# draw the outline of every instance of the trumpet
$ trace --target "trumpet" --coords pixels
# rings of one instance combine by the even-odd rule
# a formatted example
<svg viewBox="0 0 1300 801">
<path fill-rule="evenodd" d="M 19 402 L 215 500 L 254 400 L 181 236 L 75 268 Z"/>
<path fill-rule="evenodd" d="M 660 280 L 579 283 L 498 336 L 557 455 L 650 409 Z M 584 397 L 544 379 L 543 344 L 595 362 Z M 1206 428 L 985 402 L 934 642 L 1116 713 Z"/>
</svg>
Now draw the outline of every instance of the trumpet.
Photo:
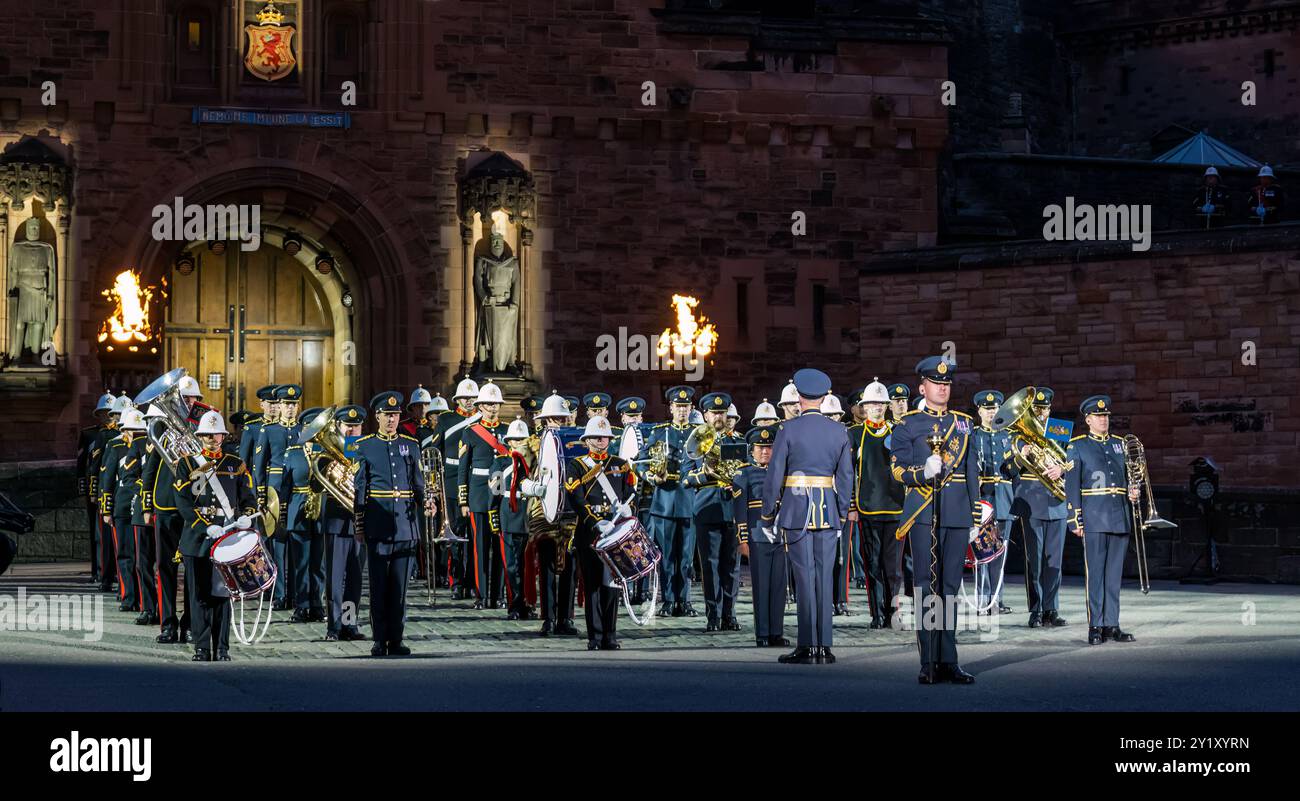
<svg viewBox="0 0 1300 801">
<path fill-rule="evenodd" d="M 1066 454 L 1059 444 L 1046 436 L 1046 429 L 1042 422 L 1033 414 L 1030 401 L 1036 388 L 1031 385 L 1015 393 L 1002 404 L 997 411 L 991 427 L 995 431 L 1010 429 L 1029 449 L 1028 456 L 1021 454 L 1020 449 L 1013 444 L 1013 455 L 1018 465 L 1038 478 L 1047 490 L 1060 502 L 1066 499 L 1064 476 L 1054 480 L 1048 477 L 1048 470 L 1054 466 L 1059 467 L 1063 473 L 1073 469 L 1074 463 L 1066 458 Z"/>
<path fill-rule="evenodd" d="M 1161 518 L 1157 511 L 1145 455 L 1145 447 L 1134 434 L 1128 434 L 1123 439 L 1124 443 L 1132 522 L 1140 589 L 1146 595 L 1150 590 L 1149 572 L 1145 539 L 1145 529 L 1177 528 L 1176 524 Z M 1134 500 L 1130 494 L 1136 489 L 1140 497 Z M 1142 500 L 1146 501 L 1145 520 L 1143 515 Z"/>
</svg>

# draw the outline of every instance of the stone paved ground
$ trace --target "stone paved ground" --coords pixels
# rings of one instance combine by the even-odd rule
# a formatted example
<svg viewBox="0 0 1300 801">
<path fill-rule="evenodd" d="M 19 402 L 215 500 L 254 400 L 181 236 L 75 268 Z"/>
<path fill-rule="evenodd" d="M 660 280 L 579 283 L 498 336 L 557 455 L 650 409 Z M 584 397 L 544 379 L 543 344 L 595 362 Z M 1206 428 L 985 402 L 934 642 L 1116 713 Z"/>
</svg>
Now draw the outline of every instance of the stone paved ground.
<svg viewBox="0 0 1300 801">
<path fill-rule="evenodd" d="M 88 643 L 79 631 L 0 631 L 0 709 L 174 709 L 223 704 L 252 709 L 586 709 L 892 709 L 925 708 L 1064 709 L 1300 709 L 1300 683 L 1292 680 L 1300 652 L 1300 587 L 1249 585 L 1184 586 L 1159 581 L 1148 597 L 1126 586 L 1123 624 L 1140 638 L 1135 644 L 1087 647 L 1082 584 L 1074 578 L 1062 590 L 1062 614 L 1072 625 L 1053 631 L 1026 627 L 1022 589 L 1010 587 L 1006 598 L 1017 610 L 993 630 L 961 632 L 959 639 L 963 664 L 980 678 L 975 688 L 917 687 L 914 635 L 908 631 L 869 631 L 864 591 L 852 592 L 853 616 L 835 618 L 836 666 L 777 666 L 776 650 L 753 647 L 748 587 L 742 588 L 741 632 L 704 633 L 704 617 L 659 619 L 653 627 L 639 628 L 620 613 L 621 652 L 587 653 L 583 637 L 538 638 L 536 621 L 507 622 L 502 611 L 474 611 L 440 591 L 441 601 L 431 609 L 424 587 L 412 585 L 406 641 L 416 653 L 411 659 L 370 659 L 368 642 L 324 642 L 322 624 L 290 624 L 280 612 L 263 642 L 253 647 L 234 646 L 231 664 L 193 665 L 189 648 L 154 644 L 155 628 L 138 626 L 105 597 L 102 639 Z M 18 593 L 96 597 L 86 580 L 86 564 L 17 564 L 0 581 L 0 605 Z M 787 634 L 794 636 L 791 607 Z"/>
</svg>

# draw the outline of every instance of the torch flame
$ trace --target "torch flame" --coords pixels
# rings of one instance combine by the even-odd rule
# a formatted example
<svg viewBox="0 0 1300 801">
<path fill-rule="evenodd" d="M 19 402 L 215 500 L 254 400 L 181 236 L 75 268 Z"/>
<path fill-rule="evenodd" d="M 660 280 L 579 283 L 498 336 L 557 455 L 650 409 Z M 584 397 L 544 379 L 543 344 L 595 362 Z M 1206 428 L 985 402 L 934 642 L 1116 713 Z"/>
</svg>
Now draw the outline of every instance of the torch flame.
<svg viewBox="0 0 1300 801">
<path fill-rule="evenodd" d="M 674 294 L 672 300 L 677 316 L 677 330 L 665 329 L 661 334 L 656 348 L 658 356 L 663 357 L 671 350 L 675 356 L 684 357 L 692 355 L 696 358 L 706 357 L 717 343 L 717 333 L 714 325 L 701 315 L 697 321 L 693 310 L 699 303 L 698 298 Z"/>
<path fill-rule="evenodd" d="M 112 342 L 120 344 L 140 342 L 146 342 L 153 336 L 149 318 L 149 306 L 153 296 L 153 287 L 141 287 L 137 274 L 131 270 L 125 270 L 117 275 L 113 287 L 101 293 L 115 302 L 114 312 L 102 324 L 98 339 L 101 343 L 111 338 Z M 133 352 L 137 349 L 133 344 L 130 348 Z"/>
</svg>

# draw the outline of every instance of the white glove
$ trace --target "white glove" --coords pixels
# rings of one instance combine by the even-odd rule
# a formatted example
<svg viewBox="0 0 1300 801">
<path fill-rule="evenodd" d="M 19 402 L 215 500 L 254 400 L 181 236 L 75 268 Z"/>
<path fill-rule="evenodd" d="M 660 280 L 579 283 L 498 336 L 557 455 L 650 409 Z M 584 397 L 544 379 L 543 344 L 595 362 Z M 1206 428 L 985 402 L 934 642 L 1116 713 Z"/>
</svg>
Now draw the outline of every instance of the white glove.
<svg viewBox="0 0 1300 801">
<path fill-rule="evenodd" d="M 943 468 L 943 462 L 941 457 L 937 454 L 933 454 L 926 459 L 924 466 L 924 478 L 928 480 L 933 478 L 941 473 Z"/>
<path fill-rule="evenodd" d="M 762 526 L 761 530 L 769 544 L 775 544 L 776 540 L 776 533 L 774 527 Z"/>
<path fill-rule="evenodd" d="M 214 524 L 208 526 L 206 530 L 207 538 L 216 539 L 220 537 L 225 533 L 223 528 Z"/>
<path fill-rule="evenodd" d="M 546 485 L 542 482 L 529 479 L 523 479 L 520 484 L 520 491 L 524 496 L 537 498 L 544 497 L 546 489 Z"/>
<path fill-rule="evenodd" d="M 251 518 L 245 515 L 240 515 L 236 521 L 236 527 L 240 529 L 251 529 L 253 526 L 253 522 Z"/>
<path fill-rule="evenodd" d="M 614 523 L 609 520 L 601 520 L 597 522 L 596 527 L 602 537 L 606 536 L 614 527 Z"/>
<path fill-rule="evenodd" d="M 969 536 L 968 543 L 973 543 L 977 538 L 979 534 L 980 530 L 980 526 L 972 526 L 969 531 Z"/>
</svg>

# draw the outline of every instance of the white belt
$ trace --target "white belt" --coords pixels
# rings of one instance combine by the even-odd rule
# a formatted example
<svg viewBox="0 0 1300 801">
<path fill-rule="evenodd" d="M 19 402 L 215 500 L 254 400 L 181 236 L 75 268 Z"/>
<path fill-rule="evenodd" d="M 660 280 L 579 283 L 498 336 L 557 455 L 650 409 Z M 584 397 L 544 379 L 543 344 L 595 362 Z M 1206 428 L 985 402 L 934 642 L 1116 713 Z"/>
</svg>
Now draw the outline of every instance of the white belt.
<svg viewBox="0 0 1300 801">
<path fill-rule="evenodd" d="M 446 464 L 452 466 L 459 466 L 459 459 L 446 458 L 445 461 Z"/>
<path fill-rule="evenodd" d="M 472 468 L 472 474 L 478 476 L 486 476 L 490 475 L 490 469 L 486 468 Z"/>
</svg>

